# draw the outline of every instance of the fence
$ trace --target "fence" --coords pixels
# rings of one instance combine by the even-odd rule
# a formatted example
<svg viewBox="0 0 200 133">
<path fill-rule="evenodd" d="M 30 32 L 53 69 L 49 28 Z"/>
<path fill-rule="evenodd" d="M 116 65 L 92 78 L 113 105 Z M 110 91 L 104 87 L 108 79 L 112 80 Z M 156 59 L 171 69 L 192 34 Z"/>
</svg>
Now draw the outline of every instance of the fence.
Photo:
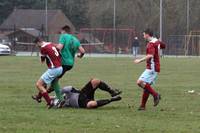
<svg viewBox="0 0 200 133">
<path fill-rule="evenodd" d="M 134 29 L 115 29 L 115 30 L 111 28 L 82 28 L 79 33 L 79 34 L 76 35 L 79 39 L 81 43 L 86 50 L 87 53 L 98 53 L 105 54 L 103 53 L 112 54 L 131 54 L 132 52 L 132 46 L 131 48 L 132 42 L 134 37 L 137 36 Z M 164 55 L 187 56 L 200 56 L 200 31 L 191 31 L 189 35 L 169 35 L 166 42 L 167 46 L 165 50 L 163 52 Z M 37 52 L 39 51 L 37 47 L 32 43 L 35 37 L 28 34 L 27 33 L 28 30 L 26 30 L 26 34 L 24 34 L 24 31 L 20 30 L 20 32 L 15 32 L 15 34 L 9 34 L 8 38 L 12 45 L 11 44 L 12 51 L 19 52 L 27 52 L 31 53 L 30 56 L 33 52 Z M 59 38 L 59 34 L 52 34 L 45 38 L 46 42 L 47 41 L 58 43 Z M 145 54 L 145 48 L 146 44 L 144 40 L 144 39 L 139 38 L 140 46 L 139 54 Z"/>
<path fill-rule="evenodd" d="M 87 51 L 90 53 L 102 53 L 119 54 L 129 54 L 131 49 L 131 44 L 133 39 L 136 35 L 135 30 L 133 29 L 121 29 L 103 28 L 83 28 L 80 30 L 80 34 L 78 36 L 82 44 L 86 50 Z"/>
<path fill-rule="evenodd" d="M 196 31 L 191 31 L 189 35 L 170 35 L 168 38 L 167 47 L 164 54 L 169 55 L 173 55 L 180 56 L 178 55 L 193 56 L 200 56 L 200 32 Z"/>
</svg>

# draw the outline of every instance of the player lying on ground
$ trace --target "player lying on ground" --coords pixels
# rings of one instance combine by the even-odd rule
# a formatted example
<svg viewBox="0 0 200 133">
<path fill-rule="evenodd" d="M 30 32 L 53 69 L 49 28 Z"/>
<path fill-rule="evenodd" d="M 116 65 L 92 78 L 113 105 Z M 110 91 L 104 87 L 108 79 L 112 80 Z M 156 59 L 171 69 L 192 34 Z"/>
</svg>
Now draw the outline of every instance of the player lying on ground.
<svg viewBox="0 0 200 133">
<path fill-rule="evenodd" d="M 44 41 L 40 38 L 36 38 L 34 42 L 40 49 L 41 55 L 41 62 L 44 63 L 46 59 L 47 67 L 48 65 L 48 70 L 44 73 L 36 83 L 36 86 L 39 91 L 38 96 L 42 97 L 46 100 L 48 108 L 51 108 L 53 106 L 52 101 L 49 96 L 47 90 L 46 92 L 46 87 L 47 85 L 52 83 L 52 81 L 56 79 L 56 78 L 62 74 L 63 69 L 61 63 L 61 57 L 59 53 L 52 43 L 46 42 Z M 60 90 L 57 90 L 60 94 Z"/>
<path fill-rule="evenodd" d="M 157 93 L 151 85 L 154 83 L 157 77 L 157 75 L 160 71 L 160 66 L 159 53 L 159 49 L 163 49 L 165 48 L 165 44 L 153 37 L 153 31 L 152 31 L 149 29 L 148 29 L 143 32 L 143 36 L 148 42 L 146 48 L 146 56 L 140 59 L 137 59 L 133 62 L 137 64 L 142 62 L 145 61 L 146 61 L 146 69 L 142 74 L 137 81 L 137 85 L 142 88 L 143 88 L 143 94 L 141 102 L 141 104 L 138 110 L 145 110 L 146 103 L 149 97 L 149 93 L 150 94 L 153 96 L 154 100 L 154 106 L 157 106 L 161 98 L 160 94 Z"/>
<path fill-rule="evenodd" d="M 118 101 L 122 98 L 118 95 L 121 94 L 121 91 L 116 89 L 113 89 L 108 85 L 104 82 L 98 79 L 91 79 L 81 90 L 75 89 L 75 88 L 71 86 L 67 86 L 62 89 L 61 91 L 64 96 L 65 104 L 62 106 L 65 107 L 84 108 L 89 108 L 87 109 L 95 108 L 108 104 L 114 101 Z M 97 89 L 98 88 L 109 93 L 110 94 L 112 98 L 99 100 L 95 100 L 94 97 L 95 92 Z M 51 100 L 55 101 L 54 102 L 54 106 L 57 106 L 57 101 L 59 100 L 55 98 Z"/>
</svg>

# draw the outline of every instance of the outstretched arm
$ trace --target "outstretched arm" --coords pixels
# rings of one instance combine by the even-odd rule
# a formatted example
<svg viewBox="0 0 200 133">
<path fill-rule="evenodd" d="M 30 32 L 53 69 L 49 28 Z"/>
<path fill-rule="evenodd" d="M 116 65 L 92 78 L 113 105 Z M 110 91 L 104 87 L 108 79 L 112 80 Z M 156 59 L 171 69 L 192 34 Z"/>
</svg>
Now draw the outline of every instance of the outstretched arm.
<svg viewBox="0 0 200 133">
<path fill-rule="evenodd" d="M 143 58 L 134 60 L 134 64 L 135 62 L 137 64 L 147 60 L 153 57 L 153 55 L 149 54 L 144 57 Z"/>
</svg>

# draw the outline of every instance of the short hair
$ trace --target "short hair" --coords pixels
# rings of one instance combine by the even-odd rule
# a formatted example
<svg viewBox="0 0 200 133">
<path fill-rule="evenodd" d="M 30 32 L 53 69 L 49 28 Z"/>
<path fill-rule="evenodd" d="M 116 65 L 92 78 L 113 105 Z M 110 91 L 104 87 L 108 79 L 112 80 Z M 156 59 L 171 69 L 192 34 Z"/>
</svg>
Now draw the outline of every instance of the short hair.
<svg viewBox="0 0 200 133">
<path fill-rule="evenodd" d="M 42 42 L 44 40 L 40 37 L 36 37 L 34 41 L 32 42 L 35 43 Z"/>
<path fill-rule="evenodd" d="M 153 35 L 153 31 L 152 30 L 148 28 L 149 29 L 147 29 L 143 31 L 146 35 L 147 34 L 152 37 Z"/>
<path fill-rule="evenodd" d="M 62 31 L 63 30 L 68 33 L 71 32 L 71 29 L 69 25 L 66 25 L 62 27 Z"/>
<path fill-rule="evenodd" d="M 153 35 L 155 36 L 155 38 L 159 39 L 160 37 L 160 35 L 158 34 Z"/>
</svg>

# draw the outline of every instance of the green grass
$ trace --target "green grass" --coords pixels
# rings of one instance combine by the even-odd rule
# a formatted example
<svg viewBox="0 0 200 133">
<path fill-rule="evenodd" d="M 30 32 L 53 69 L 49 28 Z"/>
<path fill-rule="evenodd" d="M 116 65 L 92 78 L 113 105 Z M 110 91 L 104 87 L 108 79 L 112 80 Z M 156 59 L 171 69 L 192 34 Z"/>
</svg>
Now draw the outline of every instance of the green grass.
<svg viewBox="0 0 200 133">
<path fill-rule="evenodd" d="M 135 83 L 137 79 L 143 71 L 145 67 L 144 63 L 136 65 L 133 62 L 132 58 L 89 58 L 77 59 L 75 67 L 62 78 L 60 83 L 62 86 L 67 85 L 72 85 L 80 89 L 91 77 L 96 77 L 105 81 L 114 87 L 120 88 L 123 92 L 122 97 L 123 97 L 122 101 L 110 104 L 101 108 L 92 110 L 80 109 L 49 109 L 51 110 L 46 109 L 44 102 L 40 104 L 35 103 L 31 98 L 31 95 L 37 92 L 34 85 L 37 80 L 46 69 L 45 65 L 40 64 L 38 57 L 24 57 L 0 56 L 0 133 L 104 133 L 187 133 L 196 133 L 200 132 L 200 126 L 199 122 L 200 118 L 200 84 L 199 80 L 200 70 L 200 58 L 165 58 L 161 60 L 161 72 L 159 75 L 156 85 L 154 87 L 162 94 L 162 99 L 158 107 L 153 107 L 152 97 L 149 99 L 146 111 L 137 111 L 140 101 L 140 97 L 142 93 L 141 89 L 137 87 Z M 109 95 L 101 91 L 97 91 L 96 98 L 107 98 Z M 194 94 L 187 93 L 188 90 L 195 90 Z"/>
</svg>

